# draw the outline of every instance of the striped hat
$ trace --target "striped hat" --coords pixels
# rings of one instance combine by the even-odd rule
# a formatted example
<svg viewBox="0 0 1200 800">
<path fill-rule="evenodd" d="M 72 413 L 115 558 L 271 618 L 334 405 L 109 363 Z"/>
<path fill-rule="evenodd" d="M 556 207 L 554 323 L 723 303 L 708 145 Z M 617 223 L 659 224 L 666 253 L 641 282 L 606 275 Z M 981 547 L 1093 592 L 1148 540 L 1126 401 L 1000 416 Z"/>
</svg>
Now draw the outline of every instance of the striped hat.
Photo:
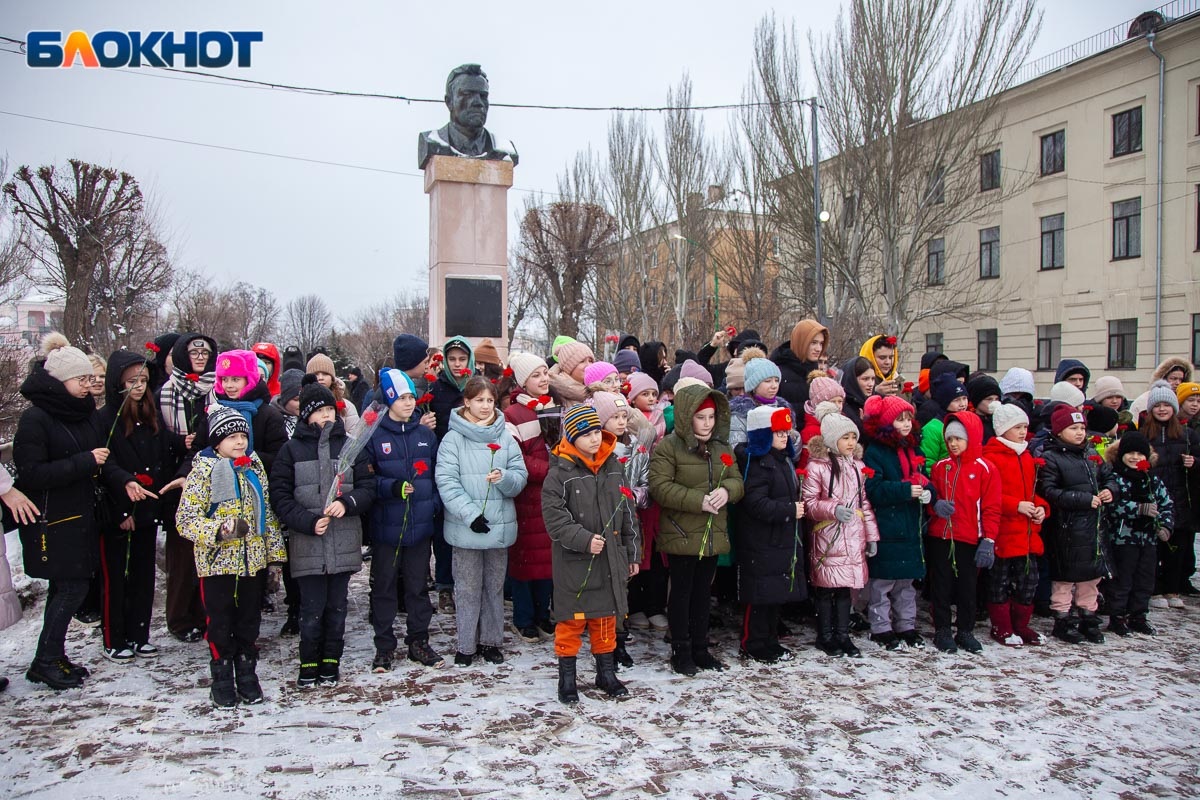
<svg viewBox="0 0 1200 800">
<path fill-rule="evenodd" d="M 562 421 L 562 431 L 568 442 L 573 444 L 579 437 L 593 430 L 603 430 L 597 411 L 591 406 L 579 404 L 572 407 L 563 414 Z"/>
</svg>

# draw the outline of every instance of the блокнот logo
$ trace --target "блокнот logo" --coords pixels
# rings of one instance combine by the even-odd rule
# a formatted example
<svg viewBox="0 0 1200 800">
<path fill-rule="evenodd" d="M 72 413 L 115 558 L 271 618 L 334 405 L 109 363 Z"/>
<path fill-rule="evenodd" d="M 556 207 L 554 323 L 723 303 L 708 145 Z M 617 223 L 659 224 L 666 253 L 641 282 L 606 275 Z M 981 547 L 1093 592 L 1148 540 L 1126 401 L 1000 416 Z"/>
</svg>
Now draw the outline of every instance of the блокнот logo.
<svg viewBox="0 0 1200 800">
<path fill-rule="evenodd" d="M 32 67 L 71 67 L 78 63 L 87 68 L 156 67 L 172 67 L 181 56 L 185 67 L 222 68 L 236 62 L 236 67 L 249 67 L 251 63 L 251 45 L 263 41 L 263 33 L 259 31 L 188 31 L 178 35 L 168 31 L 100 31 L 89 37 L 86 32 L 75 30 L 64 36 L 62 31 L 30 31 L 27 37 L 27 66 Z"/>
</svg>

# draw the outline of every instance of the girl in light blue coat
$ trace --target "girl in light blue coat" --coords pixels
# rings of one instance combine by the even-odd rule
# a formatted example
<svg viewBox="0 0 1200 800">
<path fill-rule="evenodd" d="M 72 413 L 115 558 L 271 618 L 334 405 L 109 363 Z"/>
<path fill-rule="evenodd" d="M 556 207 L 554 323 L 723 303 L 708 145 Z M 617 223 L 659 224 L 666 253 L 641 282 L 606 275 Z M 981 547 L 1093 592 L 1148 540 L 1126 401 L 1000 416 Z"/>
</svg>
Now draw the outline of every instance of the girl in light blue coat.
<svg viewBox="0 0 1200 800">
<path fill-rule="evenodd" d="M 450 413 L 449 430 L 439 448 L 435 479 L 445 512 L 444 537 L 452 547 L 458 645 L 455 664 L 469 667 L 477 651 L 488 663 L 503 663 L 501 648 L 504 622 L 503 585 L 507 569 L 507 549 L 517 538 L 517 518 L 514 499 L 526 485 L 527 471 L 519 445 L 507 429 L 505 417 L 496 411 L 496 388 L 488 379 L 477 376 L 470 379 L 463 390 L 464 405 Z"/>
</svg>

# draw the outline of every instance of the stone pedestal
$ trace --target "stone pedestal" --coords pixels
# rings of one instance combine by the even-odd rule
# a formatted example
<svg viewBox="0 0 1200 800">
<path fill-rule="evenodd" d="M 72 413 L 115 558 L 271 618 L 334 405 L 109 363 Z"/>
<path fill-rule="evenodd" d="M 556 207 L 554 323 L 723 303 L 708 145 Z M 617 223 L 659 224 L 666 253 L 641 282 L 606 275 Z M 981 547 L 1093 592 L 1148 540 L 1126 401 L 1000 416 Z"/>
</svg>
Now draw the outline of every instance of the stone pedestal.
<svg viewBox="0 0 1200 800">
<path fill-rule="evenodd" d="M 471 159 L 448 156 L 433 156 L 425 167 L 425 192 L 430 196 L 430 240 L 429 273 L 430 345 L 439 346 L 451 335 L 463 335 L 476 345 L 483 337 L 491 337 L 502 358 L 507 357 L 507 193 L 512 184 L 514 164 L 504 161 Z"/>
</svg>

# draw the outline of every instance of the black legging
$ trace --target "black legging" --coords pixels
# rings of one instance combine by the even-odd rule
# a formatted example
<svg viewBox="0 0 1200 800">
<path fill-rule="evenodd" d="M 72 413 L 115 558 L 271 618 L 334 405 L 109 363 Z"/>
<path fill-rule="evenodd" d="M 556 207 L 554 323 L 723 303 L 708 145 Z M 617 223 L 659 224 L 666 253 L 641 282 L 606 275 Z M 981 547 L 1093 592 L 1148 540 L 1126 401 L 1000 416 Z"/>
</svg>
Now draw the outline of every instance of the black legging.
<svg viewBox="0 0 1200 800">
<path fill-rule="evenodd" d="M 667 612 L 672 643 L 677 644 L 690 641 L 692 648 L 701 649 L 706 647 L 709 619 L 711 587 L 716 572 L 718 557 L 680 556 L 669 554 L 667 558 L 670 578 L 667 606 Z"/>
<path fill-rule="evenodd" d="M 37 660 L 51 660 L 65 657 L 65 637 L 72 618 L 88 594 L 91 578 L 81 579 L 51 579 L 49 583 L 42 631 L 39 636 L 36 655 Z"/>
</svg>

